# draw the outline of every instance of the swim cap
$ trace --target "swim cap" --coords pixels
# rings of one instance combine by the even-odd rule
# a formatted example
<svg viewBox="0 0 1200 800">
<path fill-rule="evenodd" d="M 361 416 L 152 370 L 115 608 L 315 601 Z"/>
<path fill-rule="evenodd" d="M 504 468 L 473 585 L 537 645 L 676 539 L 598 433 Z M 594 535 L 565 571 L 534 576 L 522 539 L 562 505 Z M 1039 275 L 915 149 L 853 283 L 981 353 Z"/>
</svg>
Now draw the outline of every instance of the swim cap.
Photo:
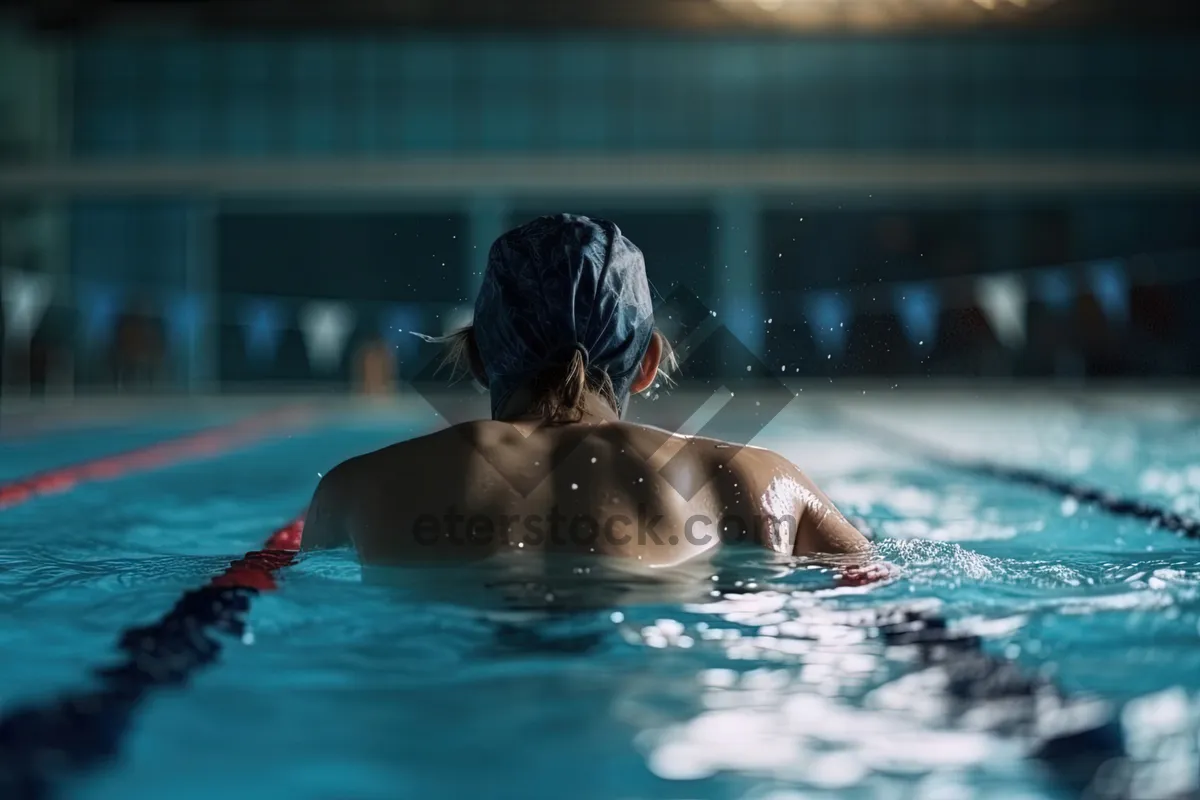
<svg viewBox="0 0 1200 800">
<path fill-rule="evenodd" d="M 652 303 L 642 252 L 622 234 L 615 223 L 576 215 L 563 214 L 541 217 L 500 236 L 492 246 L 474 312 L 474 332 L 490 391 L 494 419 L 515 390 L 546 368 L 567 363 L 576 349 L 582 352 L 590 376 L 604 371 L 612 382 L 619 413 L 623 413 L 637 369 L 649 345 L 654 328 Z"/>
</svg>

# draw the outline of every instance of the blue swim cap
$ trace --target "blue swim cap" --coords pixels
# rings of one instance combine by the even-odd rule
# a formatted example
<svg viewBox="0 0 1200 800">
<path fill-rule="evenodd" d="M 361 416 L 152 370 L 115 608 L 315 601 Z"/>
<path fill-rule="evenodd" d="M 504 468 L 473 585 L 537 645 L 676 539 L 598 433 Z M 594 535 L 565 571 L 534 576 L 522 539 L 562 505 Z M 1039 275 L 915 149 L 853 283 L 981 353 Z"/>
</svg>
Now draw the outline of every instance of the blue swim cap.
<svg viewBox="0 0 1200 800">
<path fill-rule="evenodd" d="M 637 369 L 649 345 L 654 329 L 652 302 L 642 252 L 622 234 L 614 223 L 575 215 L 563 214 L 540 217 L 499 237 L 492 246 L 474 312 L 474 332 L 490 391 L 494 419 L 515 390 L 546 368 L 567 363 L 576 349 L 583 352 L 590 376 L 604 371 L 612 382 L 619 413 L 623 413 Z"/>
</svg>

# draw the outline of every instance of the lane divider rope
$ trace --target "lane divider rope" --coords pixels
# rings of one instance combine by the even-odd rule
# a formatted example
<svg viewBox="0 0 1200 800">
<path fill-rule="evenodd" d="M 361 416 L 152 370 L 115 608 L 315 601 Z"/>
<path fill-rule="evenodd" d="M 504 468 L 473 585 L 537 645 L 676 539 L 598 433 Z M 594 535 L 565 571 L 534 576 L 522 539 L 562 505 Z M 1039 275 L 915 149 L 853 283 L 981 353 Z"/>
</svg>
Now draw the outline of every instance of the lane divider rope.
<svg viewBox="0 0 1200 800">
<path fill-rule="evenodd" d="M 274 532 L 261 550 L 246 553 L 206 585 L 184 593 L 168 612 L 151 625 L 125 630 L 118 639 L 118 650 L 125 656 L 119 663 L 95 671 L 98 688 L 73 692 L 45 704 L 14 709 L 0 718 L 0 796 L 9 800 L 43 800 L 54 795 L 58 782 L 76 772 L 96 767 L 116 756 L 135 712 L 155 689 L 182 686 L 199 670 L 215 661 L 223 649 L 223 636 L 245 639 L 248 633 L 246 618 L 253 597 L 276 588 L 275 574 L 294 560 L 301 543 L 304 522 L 302 514 Z"/>
</svg>

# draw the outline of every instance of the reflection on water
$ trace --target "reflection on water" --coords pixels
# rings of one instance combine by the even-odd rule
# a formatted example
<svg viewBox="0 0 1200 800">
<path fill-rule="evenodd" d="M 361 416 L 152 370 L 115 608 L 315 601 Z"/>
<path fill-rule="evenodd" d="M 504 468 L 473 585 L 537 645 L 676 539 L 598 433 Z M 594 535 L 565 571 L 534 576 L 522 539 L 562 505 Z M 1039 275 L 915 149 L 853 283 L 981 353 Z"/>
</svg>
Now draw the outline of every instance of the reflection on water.
<svg viewBox="0 0 1200 800">
<path fill-rule="evenodd" d="M 257 645 L 226 649 L 226 662 L 167 704 L 167 719 L 150 709 L 144 735 L 162 735 L 181 726 L 213 732 L 215 751 L 226 753 L 270 732 L 274 749 L 316 748 L 311 770 L 353 760 L 376 777 L 471 793 L 500 780 L 523 796 L 539 796 L 547 769 L 595 782 L 604 763 L 613 769 L 600 796 L 811 797 L 1057 797 L 1186 797 L 1197 790 L 1200 670 L 1200 561 L 1188 553 L 1008 552 L 1005 543 L 956 544 L 915 539 L 880 541 L 874 555 L 898 567 L 895 580 L 863 588 L 839 588 L 836 566 L 730 549 L 709 561 L 669 570 L 640 570 L 618 561 L 563 559 L 363 571 L 347 551 L 305 555 L 283 578 L 281 591 L 256 598 L 252 613 Z M 8 604 L 33 603 L 45 613 L 80 613 L 69 601 L 72 587 L 108 590 L 114 604 L 91 611 L 110 648 L 114 615 L 133 621 L 170 604 L 169 595 L 213 569 L 212 559 L 147 557 L 125 563 L 74 561 L 62 557 L 17 565 L 5 578 Z M 453 772 L 460 742 L 520 744 L 509 760 L 482 761 L 473 777 Z M 186 754 L 172 751 L 163 762 L 186 772 Z M 256 702 L 275 708 L 270 719 L 250 714 Z M 150 768 L 135 761 L 130 781 Z"/>
<path fill-rule="evenodd" d="M 440 584 L 443 607 L 468 616 L 472 630 L 459 644 L 456 660 L 472 682 L 511 676 L 515 669 L 569 681 L 556 702 L 571 703 L 579 676 L 611 671 L 613 680 L 592 685 L 608 697 L 603 718 L 579 718 L 576 725 L 632 743 L 650 777 L 684 785 L 720 783 L 704 796 L 846 796 L 953 796 L 1039 797 L 1087 790 L 1097 797 L 1125 797 L 1135 776 L 1145 786 L 1180 782 L 1178 766 L 1152 754 L 1145 736 L 1180 744 L 1179 731 L 1196 730 L 1198 708 L 1186 692 L 1172 702 L 1173 717 L 1150 726 L 1166 733 L 1145 734 L 1149 713 L 1122 716 L 1120 705 L 1069 680 L 1065 688 L 1029 635 L 1049 615 L 1086 608 L 1091 616 L 1110 608 L 1113 597 L 1159 595 L 1158 603 L 1195 608 L 1198 565 L 1175 559 L 1170 569 L 1084 556 L 1070 564 L 987 555 L 954 544 L 914 540 L 880 542 L 875 554 L 899 567 L 899 579 L 864 590 L 838 588 L 832 567 L 733 549 L 710 562 L 680 571 L 631 572 L 618 562 L 538 562 L 536 578 L 507 564 L 446 568 L 421 576 L 369 572 L 368 586 L 403 604 L 429 600 L 418 586 L 423 579 Z M 1130 718 L 1144 730 L 1140 749 L 1125 746 Z M 327 570 L 310 558 L 303 569 L 312 577 Z M 573 758 L 570 742 L 561 740 L 563 758 Z M 477 719 L 462 724 L 494 726 L 495 720 Z M 444 612 L 436 623 L 443 633 L 450 624 Z"/>
</svg>

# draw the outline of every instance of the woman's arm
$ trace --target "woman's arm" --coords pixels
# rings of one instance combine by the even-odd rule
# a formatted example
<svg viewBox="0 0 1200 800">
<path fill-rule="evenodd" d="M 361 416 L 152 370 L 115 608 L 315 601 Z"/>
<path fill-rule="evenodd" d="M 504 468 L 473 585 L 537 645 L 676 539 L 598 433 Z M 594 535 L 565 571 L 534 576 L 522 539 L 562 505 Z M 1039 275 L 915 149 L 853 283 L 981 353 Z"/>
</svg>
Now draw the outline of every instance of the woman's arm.
<svg viewBox="0 0 1200 800">
<path fill-rule="evenodd" d="M 793 555 L 804 555 L 817 553 L 832 554 L 843 554 L 861 552 L 869 549 L 869 540 L 852 525 L 816 484 L 789 462 L 793 478 L 802 489 L 797 494 L 797 514 L 798 522 Z"/>
</svg>

